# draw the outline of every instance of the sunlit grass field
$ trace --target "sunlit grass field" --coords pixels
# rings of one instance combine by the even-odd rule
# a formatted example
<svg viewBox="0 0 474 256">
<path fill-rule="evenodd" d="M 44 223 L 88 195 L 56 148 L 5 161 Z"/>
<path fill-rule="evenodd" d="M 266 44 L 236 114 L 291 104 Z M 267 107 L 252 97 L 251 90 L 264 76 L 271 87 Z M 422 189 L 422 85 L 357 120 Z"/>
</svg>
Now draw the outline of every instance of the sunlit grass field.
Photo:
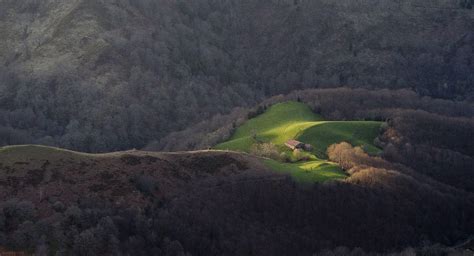
<svg viewBox="0 0 474 256">
<path fill-rule="evenodd" d="M 381 122 L 365 121 L 324 121 L 322 117 L 313 113 L 307 105 L 299 102 L 286 102 L 271 106 L 266 112 L 255 118 L 249 120 L 237 129 L 229 141 L 217 145 L 215 149 L 249 152 L 255 143 L 273 143 L 283 151 L 287 151 L 283 144 L 290 139 L 295 139 L 310 144 L 314 147 L 310 161 L 294 163 L 283 163 L 273 160 L 267 160 L 266 164 L 276 171 L 282 171 L 290 173 L 297 181 L 312 182 L 320 182 L 332 179 L 340 179 L 346 176 L 339 166 L 326 160 L 326 150 L 330 145 L 344 141 L 350 143 L 354 146 L 362 146 L 368 153 L 375 154 L 381 151 L 372 144 L 378 134 Z"/>
<path fill-rule="evenodd" d="M 290 174 L 296 181 L 301 183 L 322 182 L 334 179 L 343 179 L 347 177 L 347 174 L 336 164 L 322 160 L 314 160 L 305 162 L 291 163 L 283 163 L 270 159 L 265 159 L 265 164 L 270 167 L 275 171 Z"/>
</svg>

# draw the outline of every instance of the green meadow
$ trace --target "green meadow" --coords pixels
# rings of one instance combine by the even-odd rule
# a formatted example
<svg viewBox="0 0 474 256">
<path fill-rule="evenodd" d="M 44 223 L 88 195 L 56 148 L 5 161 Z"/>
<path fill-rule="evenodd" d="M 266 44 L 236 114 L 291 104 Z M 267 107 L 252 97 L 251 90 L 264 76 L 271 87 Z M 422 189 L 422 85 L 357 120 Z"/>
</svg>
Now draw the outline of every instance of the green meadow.
<svg viewBox="0 0 474 256">
<path fill-rule="evenodd" d="M 292 152 L 284 147 L 284 143 L 291 139 L 295 139 L 310 144 L 314 147 L 308 161 L 302 161 L 294 163 L 285 163 L 274 160 L 265 160 L 265 163 L 275 171 L 290 173 L 299 182 L 320 182 L 328 180 L 345 178 L 346 175 L 339 166 L 326 160 L 326 152 L 328 147 L 333 144 L 345 141 L 350 143 L 354 146 L 361 146 L 367 153 L 376 154 L 381 150 L 372 144 L 378 134 L 381 122 L 365 121 L 326 121 L 320 116 L 314 113 L 307 105 L 297 102 L 286 102 L 271 106 L 266 112 L 248 121 L 238 128 L 229 140 L 216 146 L 215 149 L 241 151 L 250 153 L 252 146 L 258 143 L 272 143 L 283 152 Z"/>
</svg>

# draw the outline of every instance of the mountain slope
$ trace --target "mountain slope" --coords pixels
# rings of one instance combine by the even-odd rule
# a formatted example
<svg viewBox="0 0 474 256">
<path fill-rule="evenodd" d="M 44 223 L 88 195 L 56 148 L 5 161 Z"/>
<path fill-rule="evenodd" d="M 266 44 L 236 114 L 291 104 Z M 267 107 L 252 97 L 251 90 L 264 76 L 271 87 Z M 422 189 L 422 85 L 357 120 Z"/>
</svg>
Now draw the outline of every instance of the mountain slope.
<svg viewBox="0 0 474 256">
<path fill-rule="evenodd" d="M 472 85 L 473 11 L 456 7 L 448 0 L 436 8 L 429 6 L 423 8 L 410 2 L 364 0 L 354 2 L 246 0 L 237 2 L 144 0 L 122 1 L 69 0 L 65 1 L 17 1 L 8 0 L 0 2 L 0 108 L 2 116 L 0 120 L 1 144 L 40 143 L 91 152 L 103 152 L 141 147 L 170 133 L 217 114 L 227 113 L 234 107 L 251 106 L 268 96 L 289 92 L 296 89 L 346 86 L 372 88 L 412 88 L 422 95 L 465 100 L 472 99 Z"/>
<path fill-rule="evenodd" d="M 35 203 L 40 210 L 44 210 L 43 214 L 49 214 L 48 206 L 60 197 L 62 202 L 76 203 L 84 194 L 92 198 L 97 197 L 107 201 L 111 200 L 118 204 L 122 204 L 130 206 L 143 207 L 151 201 L 145 197 L 140 192 L 151 195 L 157 199 L 171 196 L 188 182 L 208 179 L 240 174 L 250 169 L 257 169 L 263 171 L 259 175 L 273 175 L 254 157 L 227 152 L 218 152 L 208 151 L 180 153 L 160 153 L 136 151 L 130 151 L 102 154 L 89 154 L 42 146 L 26 145 L 0 148 L 0 182 L 2 186 L 0 194 L 3 201 L 9 198 L 22 198 Z M 150 183 L 140 184 L 140 182 Z"/>
<path fill-rule="evenodd" d="M 451 245 L 472 235 L 473 198 L 470 194 L 439 183 L 402 167 L 390 164 L 380 159 L 363 156 L 363 166 L 353 161 L 349 179 L 307 187 L 299 185 L 283 175 L 270 171 L 253 157 L 237 153 L 214 151 L 163 153 L 132 151 L 93 155 L 39 146 L 0 147 L 0 220 L 0 244 L 13 250 L 42 251 L 52 253 L 99 255 L 125 253 L 145 254 L 190 252 L 194 255 L 240 255 L 245 254 L 298 255 L 311 255 L 323 249 L 331 249 L 341 245 L 371 252 L 385 252 L 409 246 L 417 247 L 429 240 L 435 243 Z"/>
</svg>

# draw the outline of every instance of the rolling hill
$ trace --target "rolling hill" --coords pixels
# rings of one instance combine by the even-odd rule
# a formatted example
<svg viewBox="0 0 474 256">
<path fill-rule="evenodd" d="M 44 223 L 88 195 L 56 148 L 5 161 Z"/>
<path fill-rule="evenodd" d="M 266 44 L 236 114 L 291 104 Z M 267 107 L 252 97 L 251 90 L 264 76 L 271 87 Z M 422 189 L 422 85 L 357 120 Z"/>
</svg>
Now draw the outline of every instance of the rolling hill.
<svg viewBox="0 0 474 256">
<path fill-rule="evenodd" d="M 251 153 L 253 145 L 267 143 L 273 144 L 283 153 L 292 154 L 284 145 L 287 140 L 294 139 L 314 146 L 309 157 L 310 161 L 291 163 L 283 163 L 273 160 L 265 160 L 268 166 L 271 166 L 274 170 L 292 173 L 295 178 L 300 181 L 322 181 L 345 178 L 345 173 L 336 164 L 326 161 L 326 150 L 330 145 L 345 141 L 350 143 L 354 146 L 360 146 L 367 152 L 373 154 L 379 153 L 380 149 L 373 145 L 373 141 L 378 135 L 381 122 L 363 121 L 324 121 L 323 118 L 313 113 L 307 105 L 299 102 L 287 102 L 276 104 L 270 107 L 262 114 L 248 121 L 236 129 L 234 135 L 227 141 L 216 145 L 215 149 L 228 150 L 233 150 Z"/>
<path fill-rule="evenodd" d="M 347 256 L 356 246 L 358 255 L 364 255 L 362 250 L 370 252 L 384 252 L 410 246 L 417 246 L 426 239 L 448 245 L 466 239 L 472 230 L 472 195 L 405 170 L 395 170 L 385 162 L 386 169 L 377 167 L 381 160 L 374 158 L 374 167 L 362 166 L 347 179 L 310 186 L 304 186 L 285 175 L 272 171 L 258 158 L 244 153 L 221 151 L 203 151 L 170 153 L 148 152 L 136 150 L 103 154 L 87 154 L 44 146 L 24 145 L 0 148 L 0 244 L 12 251 L 60 253 L 68 255 L 115 255 L 125 251 L 130 254 L 153 255 L 165 252 L 169 255 L 178 255 L 189 252 L 195 255 L 248 255 L 250 251 L 257 255 L 312 255 L 316 252 L 342 245 L 348 248 L 340 248 Z M 305 106 L 291 103 L 295 108 Z"/>
<path fill-rule="evenodd" d="M 277 173 L 267 171 L 261 162 L 253 156 L 229 152 L 209 151 L 201 151 L 177 153 L 163 153 L 139 151 L 129 151 L 100 154 L 93 154 L 83 153 L 52 147 L 33 145 L 23 145 L 21 146 L 9 146 L 0 148 L 0 200 L 6 200 L 12 197 L 24 198 L 36 204 L 42 214 L 50 214 L 51 210 L 47 206 L 59 198 L 72 202 L 77 202 L 83 194 L 92 197 L 98 197 L 121 204 L 133 205 L 137 207 L 143 207 L 147 200 L 140 191 L 153 196 L 157 199 L 170 196 L 188 182 L 213 177 L 236 175 L 251 169 L 260 171 L 259 176 L 278 177 Z M 147 179 L 148 184 L 146 188 L 136 182 L 142 179 Z"/>
</svg>

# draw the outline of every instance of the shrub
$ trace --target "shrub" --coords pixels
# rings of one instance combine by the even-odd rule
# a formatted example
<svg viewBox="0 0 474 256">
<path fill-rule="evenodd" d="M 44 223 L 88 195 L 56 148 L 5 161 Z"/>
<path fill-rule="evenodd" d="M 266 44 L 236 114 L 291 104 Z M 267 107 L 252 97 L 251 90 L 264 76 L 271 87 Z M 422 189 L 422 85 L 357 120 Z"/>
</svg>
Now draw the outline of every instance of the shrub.
<svg viewBox="0 0 474 256">
<path fill-rule="evenodd" d="M 56 201 L 53 205 L 53 209 L 58 212 L 64 212 L 66 208 L 64 204 L 62 202 L 58 201 Z"/>
<path fill-rule="evenodd" d="M 249 111 L 247 115 L 247 118 L 250 119 L 254 118 L 264 113 L 266 109 L 266 107 L 261 105 L 259 106 L 258 106 L 256 110 L 253 111 Z"/>
<path fill-rule="evenodd" d="M 276 146 L 272 143 L 260 143 L 258 144 L 254 144 L 250 150 L 251 154 L 263 157 L 265 157 L 280 161 L 283 161 L 282 155 Z"/>
<path fill-rule="evenodd" d="M 147 175 L 140 175 L 136 177 L 133 180 L 137 189 L 141 192 L 147 195 L 150 195 L 156 190 L 157 186 L 157 185 L 153 177 L 151 177 Z"/>
<path fill-rule="evenodd" d="M 308 161 L 310 157 L 308 153 L 301 151 L 303 150 L 295 149 L 292 154 L 292 162 L 304 161 Z"/>
</svg>

